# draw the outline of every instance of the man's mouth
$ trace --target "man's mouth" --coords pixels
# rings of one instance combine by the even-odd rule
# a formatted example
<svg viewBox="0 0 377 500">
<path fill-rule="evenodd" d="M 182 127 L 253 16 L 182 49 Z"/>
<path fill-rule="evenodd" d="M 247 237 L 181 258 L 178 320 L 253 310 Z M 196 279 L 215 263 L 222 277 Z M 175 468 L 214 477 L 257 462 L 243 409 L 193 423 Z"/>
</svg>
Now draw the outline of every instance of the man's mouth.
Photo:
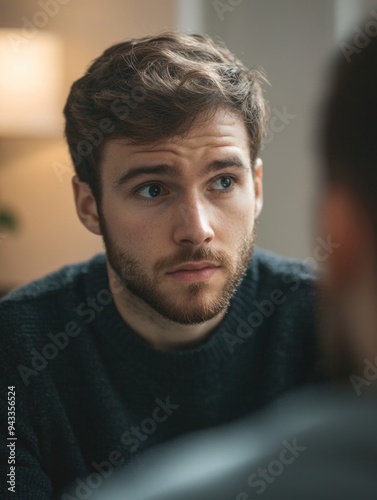
<svg viewBox="0 0 377 500">
<path fill-rule="evenodd" d="M 179 266 L 169 273 L 171 273 L 179 271 L 195 271 L 200 270 L 206 268 L 219 267 L 218 265 L 212 262 L 208 261 L 201 261 L 203 262 L 199 262 L 187 263 Z"/>
<path fill-rule="evenodd" d="M 201 262 L 197 263 L 189 263 L 179 266 L 172 271 L 166 274 L 171 277 L 175 280 L 181 282 L 187 283 L 207 281 L 215 274 L 216 274 L 221 266 L 218 265 L 212 262 Z"/>
</svg>

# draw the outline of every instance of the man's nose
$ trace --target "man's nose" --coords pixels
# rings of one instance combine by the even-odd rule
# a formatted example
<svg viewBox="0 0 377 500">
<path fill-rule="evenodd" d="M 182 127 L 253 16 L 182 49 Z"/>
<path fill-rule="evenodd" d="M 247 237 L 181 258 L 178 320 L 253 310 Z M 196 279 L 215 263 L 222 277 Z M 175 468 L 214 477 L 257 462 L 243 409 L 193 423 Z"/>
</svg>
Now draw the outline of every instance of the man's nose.
<svg viewBox="0 0 377 500">
<path fill-rule="evenodd" d="M 211 214 L 210 209 L 199 197 L 189 197 L 191 198 L 179 203 L 175 219 L 174 232 L 174 241 L 179 245 L 187 246 L 188 245 L 200 245 L 210 243 L 214 237 L 214 232 L 211 225 L 210 218 Z"/>
</svg>

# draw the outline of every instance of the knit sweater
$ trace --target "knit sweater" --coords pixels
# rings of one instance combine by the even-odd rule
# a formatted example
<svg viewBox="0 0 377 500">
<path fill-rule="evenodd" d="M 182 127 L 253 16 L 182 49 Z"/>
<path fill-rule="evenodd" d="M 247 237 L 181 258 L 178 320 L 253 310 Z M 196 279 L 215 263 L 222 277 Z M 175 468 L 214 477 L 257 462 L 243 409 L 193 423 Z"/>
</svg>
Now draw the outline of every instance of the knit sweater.
<svg viewBox="0 0 377 500">
<path fill-rule="evenodd" d="M 302 264 L 257 249 L 223 320 L 214 333 L 198 347 L 180 351 L 163 352 L 152 347 L 127 325 L 115 307 L 110 291 L 104 255 L 99 255 L 84 263 L 68 266 L 9 294 L 0 301 L 0 374 L 2 382 L 0 392 L 0 467 L 1 471 L 0 498 L 31 500 L 89 498 L 96 484 L 118 467 L 135 459 L 142 450 L 190 431 L 227 422 L 261 408 L 285 392 L 318 377 L 319 358 L 315 334 L 313 274 Z M 75 485 L 75 496 L 61 493 L 69 483 Z"/>
</svg>

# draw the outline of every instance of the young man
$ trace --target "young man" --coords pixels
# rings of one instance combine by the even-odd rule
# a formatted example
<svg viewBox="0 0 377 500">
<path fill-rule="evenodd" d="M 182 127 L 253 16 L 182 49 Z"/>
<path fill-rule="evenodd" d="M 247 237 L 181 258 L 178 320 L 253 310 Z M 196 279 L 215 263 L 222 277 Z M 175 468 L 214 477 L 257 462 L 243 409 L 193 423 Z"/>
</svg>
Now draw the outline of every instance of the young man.
<svg viewBox="0 0 377 500">
<path fill-rule="evenodd" d="M 132 500 L 251 500 L 260 496 L 265 500 L 375 500 L 377 488 L 376 464 L 377 460 L 377 213 L 377 67 L 377 38 L 373 38 L 362 50 L 355 50 L 350 61 L 339 52 L 321 127 L 321 142 L 324 184 L 322 217 L 324 234 L 330 234 L 338 246 L 327 260 L 322 289 L 323 338 L 327 357 L 327 367 L 337 384 L 332 388 L 318 388 L 314 391 L 302 390 L 284 398 L 256 418 L 244 419 L 220 428 L 184 438 L 146 454 L 143 462 L 127 471 L 120 486 L 110 481 L 93 495 L 93 500 L 115 500 L 122 488 Z M 376 27 L 376 20 L 369 18 L 362 25 Z M 348 47 L 352 47 L 353 40 L 349 40 Z"/>
<path fill-rule="evenodd" d="M 204 36 L 169 34 L 124 42 L 107 49 L 72 87 L 65 108 L 67 140 L 77 175 L 72 179 L 78 216 L 88 230 L 103 237 L 107 254 L 61 270 L 11 294 L 0 302 L 1 368 L 6 386 L 13 386 L 17 402 L 15 430 L 17 453 L 15 469 L 16 498 L 49 498 L 71 482 L 77 481 L 78 495 L 86 495 L 92 486 L 79 479 L 91 473 L 95 479 L 132 460 L 141 450 L 188 431 L 229 421 L 261 407 L 282 393 L 314 378 L 318 359 L 314 332 L 312 274 L 301 264 L 254 249 L 256 226 L 262 207 L 262 161 L 258 159 L 266 115 L 259 72 L 249 70 L 226 49 Z M 1 463 L 3 478 L 8 471 L 6 434 L 3 429 Z M 9 485 L 0 485 L 6 493 Z"/>
</svg>

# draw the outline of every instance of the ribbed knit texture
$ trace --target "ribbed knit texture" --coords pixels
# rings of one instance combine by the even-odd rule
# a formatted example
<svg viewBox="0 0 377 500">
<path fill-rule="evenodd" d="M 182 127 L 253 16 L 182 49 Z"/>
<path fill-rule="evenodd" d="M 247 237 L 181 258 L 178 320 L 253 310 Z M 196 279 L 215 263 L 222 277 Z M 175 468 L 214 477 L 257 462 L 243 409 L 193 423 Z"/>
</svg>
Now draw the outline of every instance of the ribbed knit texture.
<svg viewBox="0 0 377 500">
<path fill-rule="evenodd" d="M 197 348 L 175 352 L 162 352 L 151 347 L 124 322 L 109 297 L 109 287 L 104 254 L 97 256 L 86 263 L 70 266 L 11 293 L 0 301 L 0 350 L 1 397 L 0 404 L 1 432 L 0 467 L 1 471 L 0 498 L 31 500 L 65 498 L 59 494 L 65 486 L 96 471 L 95 463 L 112 462 L 117 465 L 131 461 L 144 449 L 188 431 L 223 423 L 260 408 L 286 391 L 315 379 L 318 374 L 318 358 L 313 311 L 314 300 L 313 275 L 304 265 L 257 249 L 246 274 L 223 321 L 209 339 Z M 7 464 L 7 386 L 16 386 L 16 423 L 17 449 L 16 494 L 8 493 L 5 477 L 10 468 Z M 60 337 L 61 346 L 45 348 L 47 344 L 55 344 L 52 338 L 65 329 L 77 335 Z M 90 305 L 89 298 L 95 298 L 96 306 Z"/>
</svg>

